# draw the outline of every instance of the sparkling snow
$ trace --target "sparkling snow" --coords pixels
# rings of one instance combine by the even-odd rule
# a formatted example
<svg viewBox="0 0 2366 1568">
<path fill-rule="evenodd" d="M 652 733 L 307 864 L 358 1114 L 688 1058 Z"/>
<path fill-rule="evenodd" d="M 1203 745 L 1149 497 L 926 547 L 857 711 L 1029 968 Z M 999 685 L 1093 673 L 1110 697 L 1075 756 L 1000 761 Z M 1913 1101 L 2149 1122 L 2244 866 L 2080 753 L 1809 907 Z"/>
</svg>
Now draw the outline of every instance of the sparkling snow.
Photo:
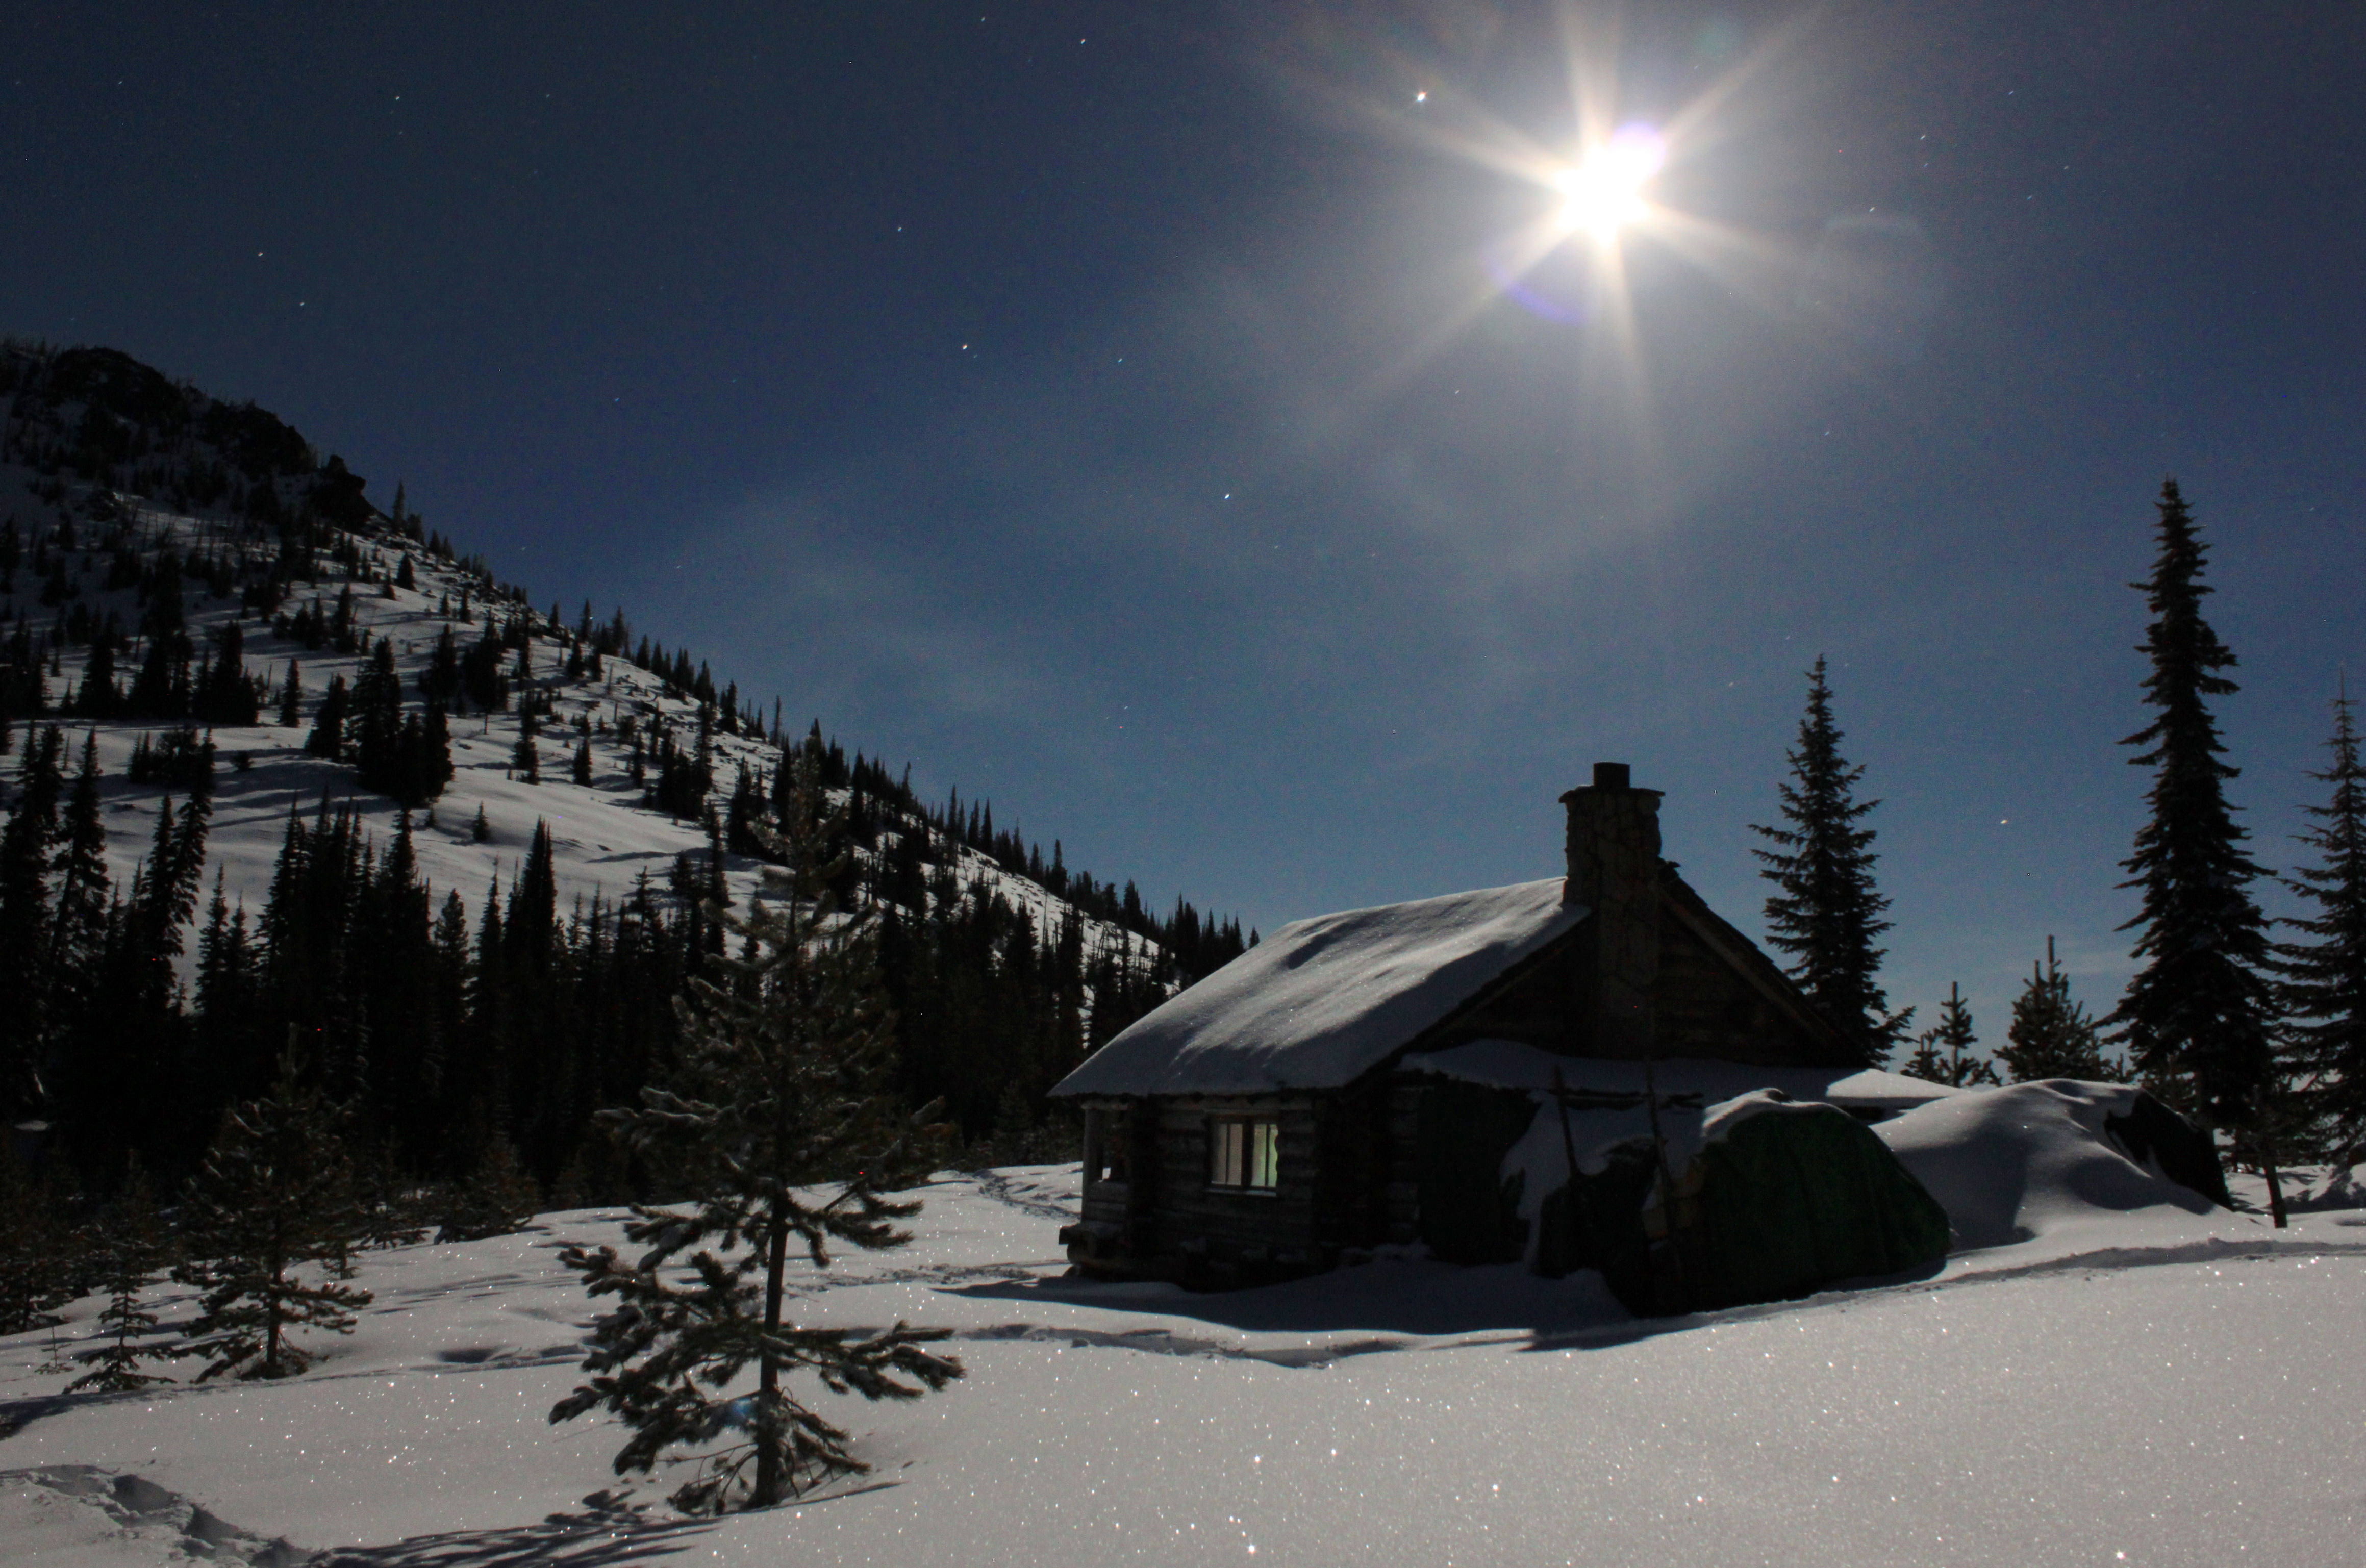
<svg viewBox="0 0 2366 1568">
<path fill-rule="evenodd" d="M 554 1261 L 560 1239 L 613 1236 L 613 1211 L 555 1214 L 516 1237 L 367 1254 L 360 1281 L 378 1293 L 359 1331 L 300 1380 L 64 1398 L 47 1334 L 0 1340 L 0 1555 L 41 1566 L 186 1562 L 199 1508 L 225 1561 L 429 1563 L 683 1562 L 884 1565 L 1257 1562 L 1289 1563 L 2347 1563 L 2360 1561 L 2366 1360 L 2348 1351 L 2366 1325 L 2366 1211 L 2315 1213 L 2281 1235 L 2248 1215 L 2191 1213 L 2168 1194 L 2102 1207 L 2078 1198 L 2087 1134 L 2070 1111 L 2049 1122 L 2024 1112 L 2025 1137 L 1992 1157 L 2029 1177 L 2013 1218 L 2029 1240 L 1957 1254 L 1937 1278 L 1662 1323 L 1629 1320 L 1589 1273 L 1560 1281 L 1398 1258 L 1286 1286 L 1218 1296 L 1062 1280 L 1053 1234 L 1076 1200 L 1073 1166 L 944 1177 L 931 1188 L 914 1247 L 801 1278 L 800 1314 L 867 1327 L 903 1318 L 954 1327 L 971 1375 L 944 1393 L 896 1408 L 832 1402 L 877 1470 L 818 1501 L 717 1522 L 673 1517 L 663 1482 L 620 1484 L 607 1466 L 619 1437 L 602 1420 L 547 1427 L 546 1409 L 570 1386 L 590 1304 Z M 147 1512 L 89 1493 L 90 1477 L 133 1476 Z M 96 1299 L 77 1304 L 59 1345 L 91 1332 Z"/>
</svg>

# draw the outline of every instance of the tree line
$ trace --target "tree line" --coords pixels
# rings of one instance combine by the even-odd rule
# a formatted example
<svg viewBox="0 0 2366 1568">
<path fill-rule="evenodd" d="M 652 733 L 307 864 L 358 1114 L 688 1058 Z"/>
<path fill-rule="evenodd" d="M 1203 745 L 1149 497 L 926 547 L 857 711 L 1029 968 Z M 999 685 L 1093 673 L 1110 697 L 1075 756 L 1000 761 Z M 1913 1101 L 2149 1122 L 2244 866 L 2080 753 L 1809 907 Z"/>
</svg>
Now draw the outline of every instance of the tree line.
<svg viewBox="0 0 2366 1568">
<path fill-rule="evenodd" d="M 1932 1029 L 1911 1032 L 1912 1008 L 1891 1011 L 1878 976 L 1888 900 L 1877 891 L 1869 814 L 1878 803 L 1855 795 L 1865 769 L 1842 759 L 1824 660 L 1810 669 L 1808 706 L 1780 792 L 1781 823 L 1761 828 L 1763 873 L 1777 888 L 1764 907 L 1771 942 L 1789 957 L 1792 976 L 1874 1066 L 1910 1044 L 1901 1071 L 1955 1085 L 2058 1077 L 2138 1081 L 2201 1122 L 2230 1133 L 2244 1156 L 2265 1168 L 2282 1220 L 2274 1172 L 2279 1158 L 2347 1156 L 2366 1138 L 2366 786 L 2353 706 L 2344 689 L 2332 702 L 2327 765 L 2308 775 L 2326 788 L 2299 842 L 2309 859 L 2282 879 L 2307 908 L 2277 934 L 2251 889 L 2273 874 L 2253 858 L 2225 787 L 2238 773 L 2229 762 L 2211 703 L 2239 689 L 2227 673 L 2238 661 L 2203 615 L 2208 547 L 2173 478 L 2158 496 L 2153 569 L 2139 588 L 2147 609 L 2142 698 L 2152 718 L 2122 743 L 2149 776 L 2146 818 L 2123 864 L 2140 907 L 2128 924 L 2137 967 L 2116 1008 L 2099 1019 L 2076 1001 L 2048 937 L 2045 957 L 2014 1001 L 2007 1042 L 1990 1061 L 1978 1055 L 1970 1010 L 1954 987 Z"/>
</svg>

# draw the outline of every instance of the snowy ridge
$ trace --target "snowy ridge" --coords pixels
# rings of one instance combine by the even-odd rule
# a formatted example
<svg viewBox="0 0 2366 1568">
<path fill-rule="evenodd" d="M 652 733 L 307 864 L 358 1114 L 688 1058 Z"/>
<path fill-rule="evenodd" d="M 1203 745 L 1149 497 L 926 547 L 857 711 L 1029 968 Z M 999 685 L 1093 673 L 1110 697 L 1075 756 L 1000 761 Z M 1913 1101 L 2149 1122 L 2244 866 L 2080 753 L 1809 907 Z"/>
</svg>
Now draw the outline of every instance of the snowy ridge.
<svg viewBox="0 0 2366 1568">
<path fill-rule="evenodd" d="M 699 704 L 624 657 L 606 658 L 600 676 L 564 674 L 573 644 L 543 614 L 505 596 L 489 597 L 486 579 L 425 549 L 381 518 L 343 531 L 350 557 L 317 583 L 299 583 L 281 612 L 333 615 L 341 592 L 350 592 L 353 628 L 368 645 L 389 643 L 411 710 L 421 708 L 417 682 L 447 625 L 465 648 L 487 615 L 529 618 L 528 656 L 535 675 L 512 684 L 551 704 L 541 722 L 542 782 L 527 784 L 511 767 L 524 724 L 518 706 L 452 719 L 453 780 L 430 810 L 413 814 L 421 873 L 438 896 L 456 889 L 474 910 L 488 885 L 514 877 L 540 820 L 550 827 L 562 912 L 601 895 L 614 902 L 645 874 L 663 892 L 677 856 L 706 852 L 703 825 L 643 805 L 643 788 L 632 782 L 620 722 L 629 717 L 643 735 L 668 725 L 686 746 L 699 729 Z M 216 597 L 194 570 L 186 587 L 187 634 L 201 651 L 233 619 L 243 625 L 246 669 L 270 688 L 262 724 L 205 727 L 219 753 L 206 880 L 252 912 L 261 908 L 291 808 L 310 819 L 324 802 L 354 809 L 381 849 L 392 841 L 400 809 L 394 800 L 361 788 L 353 767 L 304 750 L 319 701 L 333 677 L 354 686 L 371 655 L 305 645 L 242 613 L 238 596 Z M 25 534 L 55 521 L 47 495 L 61 500 L 73 518 L 79 548 L 49 552 L 72 565 L 73 598 L 47 605 L 28 552 L 0 600 L 0 633 L 21 621 L 38 632 L 62 626 L 70 610 L 138 627 L 140 592 L 102 587 L 115 540 L 150 562 L 170 547 L 186 562 L 241 560 L 260 570 L 273 552 L 217 516 L 171 511 L 141 498 L 41 476 L 20 465 L 0 465 L 0 520 L 15 515 Z M 162 799 L 187 792 L 127 777 L 136 748 L 182 727 L 181 721 L 51 716 L 68 734 L 70 772 L 85 735 L 95 736 L 106 815 L 108 870 L 117 886 L 126 886 L 148 849 Z M 1154 957 L 1156 943 L 1085 912 L 967 846 L 936 834 L 938 859 L 956 857 L 957 897 L 1001 897 L 1046 934 L 1075 913 L 1087 957 L 1121 951 Z M 777 745 L 717 728 L 711 736 L 718 810 L 742 764 L 765 776 L 781 763 Z M 81 690 L 90 649 L 64 643 L 44 665 L 53 705 Z M 298 728 L 269 722 L 290 664 L 299 665 L 305 698 Z M 568 776 L 580 722 L 589 722 L 593 783 L 579 785 Z M 736 901 L 760 884 L 759 863 L 733 853 L 726 871 Z M 856 852 L 876 861 L 902 831 L 890 821 L 876 850 Z M 480 810 L 490 837 L 479 843 L 471 830 Z M 414 587 L 395 583 L 407 560 Z M 455 618 L 465 603 L 475 621 Z"/>
</svg>

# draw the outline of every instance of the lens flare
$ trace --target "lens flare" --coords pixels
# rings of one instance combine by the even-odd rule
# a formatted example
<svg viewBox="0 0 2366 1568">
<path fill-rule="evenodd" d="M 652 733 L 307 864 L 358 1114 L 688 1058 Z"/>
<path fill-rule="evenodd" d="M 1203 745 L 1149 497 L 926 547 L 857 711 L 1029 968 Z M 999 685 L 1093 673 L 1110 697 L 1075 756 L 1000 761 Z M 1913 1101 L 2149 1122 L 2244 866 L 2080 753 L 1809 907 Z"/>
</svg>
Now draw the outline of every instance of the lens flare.
<svg viewBox="0 0 2366 1568">
<path fill-rule="evenodd" d="M 1650 209 L 1642 193 L 1666 162 L 1664 140 L 1651 127 L 1633 123 L 1619 130 L 1607 141 L 1589 151 L 1579 164 L 1558 172 L 1549 182 L 1564 197 L 1555 220 L 1562 231 L 1584 231 L 1600 243 L 1608 243 L 1621 229 L 1644 217 Z"/>
</svg>

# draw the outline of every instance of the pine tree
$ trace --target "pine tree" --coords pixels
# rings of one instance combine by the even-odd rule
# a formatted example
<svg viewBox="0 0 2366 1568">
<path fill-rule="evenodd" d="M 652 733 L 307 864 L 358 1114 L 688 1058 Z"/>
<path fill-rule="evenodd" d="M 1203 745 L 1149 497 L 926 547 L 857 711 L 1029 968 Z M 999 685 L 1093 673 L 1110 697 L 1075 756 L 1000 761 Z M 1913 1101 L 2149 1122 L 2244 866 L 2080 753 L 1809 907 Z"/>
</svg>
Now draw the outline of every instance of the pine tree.
<svg viewBox="0 0 2366 1568">
<path fill-rule="evenodd" d="M 107 838 L 98 784 L 99 773 L 95 732 L 86 735 L 80 765 L 64 814 L 59 884 L 49 935 L 48 964 L 49 1015 L 44 1021 L 49 1043 L 43 1056 L 54 1062 L 64 1040 L 97 1000 L 107 957 L 111 881 L 105 856 Z"/>
<path fill-rule="evenodd" d="M 96 1251 L 109 1300 L 98 1321 L 106 1344 L 76 1353 L 75 1359 L 93 1369 L 67 1386 L 68 1393 L 87 1389 L 110 1393 L 130 1392 L 171 1379 L 139 1370 L 147 1352 L 141 1343 L 158 1327 L 158 1318 L 142 1307 L 141 1292 L 164 1262 L 163 1230 L 147 1179 L 135 1154 L 130 1163 L 120 1190 L 101 1216 Z"/>
<path fill-rule="evenodd" d="M 572 769 L 572 782 L 580 785 L 590 785 L 593 781 L 593 770 L 590 739 L 587 733 L 580 739 L 573 759 Z"/>
<path fill-rule="evenodd" d="M 2142 690 L 2158 716 L 2122 744 L 2144 748 L 2130 762 L 2155 770 L 2147 820 L 2136 834 L 2124 886 L 2141 889 L 2141 910 L 2124 929 L 2141 930 L 2133 953 L 2140 966 L 2110 1019 L 2141 1074 L 2222 1126 L 2241 1127 L 2253 1122 L 2274 1073 L 2270 1029 L 2269 943 L 2263 917 L 2246 888 L 2262 871 L 2247 854 L 2223 785 L 2238 772 L 2220 760 L 2225 750 L 2205 698 L 2236 693 L 2236 683 L 2218 673 L 2237 661 L 2201 615 L 2207 551 L 2173 479 L 2158 502 L 2159 551 L 2151 579 L 2139 585 L 2153 617 L 2142 648 L 2151 666 Z"/>
<path fill-rule="evenodd" d="M 2107 1082 L 2121 1081 L 2125 1075 L 2103 1054 L 2101 1027 L 2071 996 L 2068 977 L 2056 962 L 2054 938 L 2049 935 L 2044 967 L 2033 966 L 2033 976 L 2014 1002 L 2007 1045 L 1997 1055 L 2013 1083 L 2058 1078 Z"/>
<path fill-rule="evenodd" d="M 0 1140 L 0 1335 L 14 1335 L 58 1322 L 49 1310 L 80 1294 L 79 1262 L 64 1226 L 58 1222 L 55 1195 L 26 1171 L 8 1142 Z"/>
<path fill-rule="evenodd" d="M 337 1112 L 318 1089 L 302 1081 L 291 1029 L 290 1045 L 281 1057 L 277 1082 L 268 1095 L 229 1111 L 189 1193 L 186 1226 L 191 1258 L 174 1270 L 174 1278 L 202 1292 L 199 1314 L 183 1328 L 187 1340 L 172 1354 L 208 1358 L 199 1382 L 233 1370 L 242 1377 L 274 1379 L 300 1373 L 314 1357 L 287 1337 L 297 1328 L 351 1333 L 354 1311 L 370 1303 L 370 1293 L 330 1278 L 308 1279 L 299 1269 L 339 1267 L 350 1247 L 352 1170 L 335 1127 Z"/>
<path fill-rule="evenodd" d="M 513 752 L 512 771 L 516 778 L 531 784 L 540 784 L 539 757 L 535 736 L 535 719 L 529 710 L 522 716 L 520 734 Z"/>
<path fill-rule="evenodd" d="M 1903 1035 L 1914 1010 L 1890 1014 L 1877 976 L 1884 951 L 1874 942 L 1891 924 L 1880 918 L 1890 902 L 1877 893 L 1874 879 L 1874 829 L 1856 825 L 1880 803 L 1854 800 L 1853 789 L 1865 769 L 1846 763 L 1838 750 L 1842 734 L 1833 718 L 1826 660 L 1820 656 L 1810 671 L 1808 702 L 1796 749 L 1786 754 L 1793 774 L 1778 787 L 1785 827 L 1752 826 L 1777 848 L 1753 852 L 1763 863 L 1762 875 L 1780 890 L 1764 904 L 1770 942 L 1795 960 L 1788 971 L 1820 1013 L 1859 1047 L 1865 1066 L 1878 1066 Z"/>
<path fill-rule="evenodd" d="M 1977 1043 L 1971 1012 L 1956 984 L 1951 983 L 1950 996 L 1942 1003 L 1937 1025 L 1917 1035 L 1915 1051 L 1899 1070 L 1907 1076 L 1956 1087 L 1976 1087 L 1997 1084 L 1999 1079 L 1993 1064 L 1971 1054 Z"/>
<path fill-rule="evenodd" d="M 280 703 L 276 715 L 276 723 L 283 728 L 297 728 L 300 723 L 300 708 L 302 694 L 300 661 L 291 659 L 287 676 L 282 685 Z"/>
<path fill-rule="evenodd" d="M 2315 914 L 2284 922 L 2313 941 L 2276 944 L 2286 1046 L 2292 1066 L 2314 1085 L 2304 1098 L 2346 1146 L 2366 1136 L 2366 775 L 2346 687 L 2333 703 L 2332 765 L 2308 776 L 2332 788 L 2325 805 L 2304 807 L 2315 824 L 2298 839 L 2316 854 L 2318 863 L 2299 869 L 2288 886 L 2315 907 Z"/>
<path fill-rule="evenodd" d="M 473 841 L 481 843 L 490 841 L 493 834 L 483 806 L 481 802 L 471 825 L 471 837 Z"/>
<path fill-rule="evenodd" d="M 522 1229 L 538 1213 L 540 1195 L 531 1177 L 522 1168 L 514 1145 L 498 1133 L 489 1138 L 473 1171 L 449 1195 L 435 1240 L 440 1243 L 468 1241 L 511 1234 Z"/>
<path fill-rule="evenodd" d="M 349 704 L 348 689 L 343 675 L 334 675 L 316 711 L 314 728 L 306 741 L 307 752 L 332 761 L 343 759 L 346 750 L 345 723 Z"/>
<path fill-rule="evenodd" d="M 614 1461 L 618 1472 L 650 1470 L 668 1447 L 716 1444 L 673 1501 L 689 1511 L 771 1506 L 834 1476 L 868 1468 L 848 1450 L 849 1435 L 783 1389 L 783 1374 L 809 1368 L 831 1392 L 912 1399 L 963 1374 L 958 1361 L 925 1348 L 949 1332 L 895 1327 L 860 1339 L 845 1329 L 799 1328 L 783 1320 L 791 1247 L 826 1267 L 832 1241 L 865 1248 L 893 1247 L 909 1239 L 894 1224 L 918 1212 L 918 1201 L 884 1196 L 930 1170 L 942 1131 L 897 1111 L 887 1088 L 894 1045 L 877 993 L 872 911 L 838 912 L 828 887 L 839 868 L 824 859 L 826 803 L 811 761 L 802 760 L 783 830 L 760 822 L 757 832 L 785 869 L 768 872 L 769 891 L 749 911 L 709 910 L 747 943 L 743 957 L 715 957 L 683 1005 L 682 1067 L 672 1089 L 643 1090 L 644 1108 L 603 1114 L 665 1179 L 700 1195 L 686 1208 L 637 1207 L 625 1236 L 648 1250 L 628 1263 L 612 1247 L 563 1252 L 592 1294 L 619 1296 L 620 1307 L 600 1318 L 585 1370 L 594 1375 L 552 1410 L 554 1422 L 605 1407 L 635 1432 Z M 755 1389 L 734 1397 L 725 1392 L 753 1367 Z M 686 1280 L 677 1259 L 693 1247 Z"/>
<path fill-rule="evenodd" d="M 28 735 L 20 760 L 17 798 L 5 828 L 0 828 L 0 1109 L 10 1118 L 37 1113 L 46 1099 L 41 1078 L 41 1051 L 51 976 L 48 963 L 52 916 L 49 886 L 53 848 L 59 833 L 58 805 L 62 787 L 61 731 L 53 725 Z"/>
</svg>

